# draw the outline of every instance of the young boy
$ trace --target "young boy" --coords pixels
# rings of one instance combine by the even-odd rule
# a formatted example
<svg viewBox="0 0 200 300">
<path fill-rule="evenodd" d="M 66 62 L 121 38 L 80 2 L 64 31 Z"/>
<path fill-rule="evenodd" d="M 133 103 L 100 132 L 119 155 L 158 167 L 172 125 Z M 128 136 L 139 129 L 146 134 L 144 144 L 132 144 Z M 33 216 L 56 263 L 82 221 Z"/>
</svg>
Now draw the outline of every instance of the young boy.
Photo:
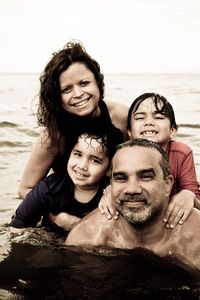
<svg viewBox="0 0 200 300">
<path fill-rule="evenodd" d="M 186 220 L 193 206 L 200 208 L 200 192 L 196 174 L 192 150 L 186 145 L 180 142 L 172 140 L 175 138 L 178 128 L 177 124 L 176 124 L 174 112 L 172 107 L 165 97 L 154 93 L 145 93 L 135 99 L 129 109 L 127 121 L 127 126 L 128 134 L 130 139 L 143 138 L 151 140 L 159 144 L 168 154 L 170 165 L 170 171 L 174 178 L 174 183 L 171 195 L 171 200 L 167 210 L 163 221 L 166 222 L 167 227 L 174 228 L 177 223 L 182 224 Z M 106 214 L 109 218 L 116 213 L 107 201 L 106 205 L 102 200 L 99 204 L 100 211 Z"/>
<path fill-rule="evenodd" d="M 109 177 L 105 175 L 108 173 L 110 161 L 114 153 L 116 145 L 123 141 L 121 132 L 113 126 L 108 130 L 95 127 L 84 129 L 82 134 L 75 140 L 67 165 L 67 172 L 63 173 L 53 173 L 42 180 L 28 193 L 26 197 L 17 209 L 10 223 L 10 231 L 14 233 L 19 231 L 23 228 L 30 227 L 36 227 L 39 221 L 41 221 L 41 226 L 55 231 L 55 223 L 62 227 L 69 230 L 84 216 L 98 206 L 99 201 L 102 197 L 104 188 L 109 184 Z"/>
</svg>

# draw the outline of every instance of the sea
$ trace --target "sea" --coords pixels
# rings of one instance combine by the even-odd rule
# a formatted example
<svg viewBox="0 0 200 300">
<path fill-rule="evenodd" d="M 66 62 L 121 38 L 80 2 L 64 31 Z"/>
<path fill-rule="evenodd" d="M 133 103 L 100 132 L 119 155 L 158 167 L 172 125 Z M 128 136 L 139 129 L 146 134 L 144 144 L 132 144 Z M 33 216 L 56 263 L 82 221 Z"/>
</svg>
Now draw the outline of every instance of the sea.
<svg viewBox="0 0 200 300">
<path fill-rule="evenodd" d="M 148 299 L 152 297 L 156 299 L 200 299 L 200 275 L 173 261 L 158 258 L 151 253 L 134 251 L 127 253 L 105 253 L 101 255 L 93 253 L 85 253 L 72 249 L 65 249 L 61 243 L 56 244 L 54 239 L 46 243 L 40 242 L 43 234 L 33 233 L 29 240 L 11 239 L 8 229 L 8 225 L 13 214 L 20 202 L 17 191 L 20 179 L 27 160 L 41 129 L 37 125 L 36 114 L 38 102 L 39 82 L 39 74 L 0 73 L 0 201 L 0 300 L 28 299 L 123 299 Z M 144 93 L 149 92 L 159 93 L 166 97 L 173 106 L 179 128 L 177 139 L 189 145 L 193 150 L 197 175 L 200 180 L 200 74 L 105 74 L 105 99 L 121 102 L 130 105 L 135 98 Z"/>
</svg>

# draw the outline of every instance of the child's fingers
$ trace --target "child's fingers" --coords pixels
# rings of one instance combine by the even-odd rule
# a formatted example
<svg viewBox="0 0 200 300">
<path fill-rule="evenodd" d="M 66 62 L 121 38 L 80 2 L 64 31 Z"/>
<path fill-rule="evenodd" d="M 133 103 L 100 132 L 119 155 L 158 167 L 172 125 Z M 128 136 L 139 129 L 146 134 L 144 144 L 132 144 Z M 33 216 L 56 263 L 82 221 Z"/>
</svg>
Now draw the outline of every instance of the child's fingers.
<svg viewBox="0 0 200 300">
<path fill-rule="evenodd" d="M 173 228 L 171 229 L 175 228 L 175 227 L 179 222 L 182 218 L 184 214 L 184 211 L 181 207 L 179 210 L 177 209 L 174 210 L 170 216 L 169 220 L 167 221 L 166 226 L 168 228 Z"/>
<path fill-rule="evenodd" d="M 171 214 L 173 210 L 173 206 L 172 205 L 168 205 L 168 207 L 166 211 L 164 216 L 163 220 L 166 224 L 168 222 Z"/>
<path fill-rule="evenodd" d="M 189 216 L 191 211 L 189 209 L 185 211 L 179 222 L 180 225 L 181 223 L 181 225 L 186 221 Z"/>
</svg>

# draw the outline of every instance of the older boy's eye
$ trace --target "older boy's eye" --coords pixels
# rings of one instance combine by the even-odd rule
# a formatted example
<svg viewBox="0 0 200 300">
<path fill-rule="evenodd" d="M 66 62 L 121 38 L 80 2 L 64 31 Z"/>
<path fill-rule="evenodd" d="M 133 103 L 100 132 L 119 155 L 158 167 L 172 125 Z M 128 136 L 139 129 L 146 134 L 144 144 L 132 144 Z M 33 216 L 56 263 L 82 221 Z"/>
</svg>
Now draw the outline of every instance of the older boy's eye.
<svg viewBox="0 0 200 300">
<path fill-rule="evenodd" d="M 156 114 L 155 117 L 155 119 L 165 119 L 165 115 L 163 114 Z"/>
</svg>

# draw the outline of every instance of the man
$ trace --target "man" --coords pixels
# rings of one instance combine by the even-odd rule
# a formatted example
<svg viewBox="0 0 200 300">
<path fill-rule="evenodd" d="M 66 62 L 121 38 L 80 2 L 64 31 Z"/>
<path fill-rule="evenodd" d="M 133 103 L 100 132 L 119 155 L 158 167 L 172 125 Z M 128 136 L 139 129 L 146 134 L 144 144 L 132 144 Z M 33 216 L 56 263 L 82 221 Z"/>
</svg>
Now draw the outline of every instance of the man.
<svg viewBox="0 0 200 300">
<path fill-rule="evenodd" d="M 144 248 L 152 251 L 159 256 L 172 256 L 180 260 L 185 263 L 200 269 L 200 241 L 199 237 L 200 227 L 200 211 L 193 209 L 186 222 L 182 225 L 177 225 L 173 230 L 166 228 L 163 218 L 169 199 L 169 197 L 173 183 L 173 178 L 170 174 L 168 158 L 164 150 L 157 144 L 151 141 L 144 139 L 136 139 L 119 145 L 112 161 L 111 189 L 113 205 L 120 215 L 118 220 L 109 220 L 97 209 L 90 214 L 76 225 L 69 234 L 66 241 L 66 245 L 85 246 L 105 246 L 111 248 L 133 249 L 134 248 Z"/>
</svg>

